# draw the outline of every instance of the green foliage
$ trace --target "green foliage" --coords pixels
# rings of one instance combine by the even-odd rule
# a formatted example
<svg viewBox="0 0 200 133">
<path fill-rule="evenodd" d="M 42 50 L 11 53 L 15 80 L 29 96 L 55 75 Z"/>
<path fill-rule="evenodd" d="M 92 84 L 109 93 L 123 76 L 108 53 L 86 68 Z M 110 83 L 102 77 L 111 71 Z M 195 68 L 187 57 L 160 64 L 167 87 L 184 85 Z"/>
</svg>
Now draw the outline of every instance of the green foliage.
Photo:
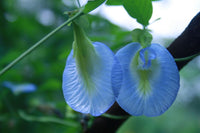
<svg viewBox="0 0 200 133">
<path fill-rule="evenodd" d="M 106 4 L 109 5 L 123 5 L 123 1 L 122 3 L 123 0 L 107 0 Z M 160 0 L 150 0 L 153 1 L 162 1 Z"/>
<path fill-rule="evenodd" d="M 109 5 L 122 5 L 122 0 L 107 0 L 106 4 Z"/>
<path fill-rule="evenodd" d="M 142 116 L 140 117 L 132 117 L 127 121 L 125 123 L 118 131 L 117 133 L 161 133 L 175 133 L 173 132 L 180 133 L 198 133 L 200 129 L 200 128 L 198 125 L 199 117 L 195 116 L 194 112 L 190 109 L 188 107 L 182 107 L 178 105 L 179 103 L 175 105 L 174 109 L 172 109 L 168 111 L 164 114 L 158 117 L 153 117 L 151 118 Z"/>
<path fill-rule="evenodd" d="M 123 46 L 130 42 L 132 42 L 131 33 L 131 32 L 120 28 L 117 26 L 111 23 L 107 20 L 99 16 L 93 16 L 89 15 L 88 18 L 89 24 L 90 22 L 90 28 L 89 26 L 86 30 L 88 33 L 90 38 L 93 42 L 98 41 L 100 41 L 106 44 L 111 47 L 111 49 L 115 51 L 122 47 Z"/>
<path fill-rule="evenodd" d="M 151 0 L 123 0 L 123 5 L 126 10 L 130 16 L 136 19 L 137 19 L 138 22 L 144 26 L 147 26 L 149 23 L 149 19 L 151 18 L 153 10 L 152 8 L 152 4 Z"/>
<path fill-rule="evenodd" d="M 86 13 L 86 14 L 95 9 L 107 0 L 89 0 L 87 4 L 86 4 L 83 12 Z"/>
</svg>

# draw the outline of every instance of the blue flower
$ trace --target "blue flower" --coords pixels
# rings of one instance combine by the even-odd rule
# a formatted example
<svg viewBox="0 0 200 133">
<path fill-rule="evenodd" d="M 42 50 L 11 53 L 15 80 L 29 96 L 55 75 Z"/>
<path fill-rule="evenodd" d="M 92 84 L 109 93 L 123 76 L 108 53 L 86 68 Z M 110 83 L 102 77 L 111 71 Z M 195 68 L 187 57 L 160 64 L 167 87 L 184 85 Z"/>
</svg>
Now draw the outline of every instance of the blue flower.
<svg viewBox="0 0 200 133">
<path fill-rule="evenodd" d="M 89 39 L 86 36 L 83 30 L 75 23 L 73 23 L 74 33 L 74 37 L 75 39 L 73 45 L 73 49 L 69 55 L 67 59 L 66 64 L 63 75 L 63 89 L 64 97 L 67 103 L 70 107 L 76 111 L 86 114 L 90 114 L 94 116 L 98 116 L 108 110 L 115 101 L 115 97 L 112 89 L 111 80 L 111 72 L 114 60 L 114 54 L 105 44 L 98 42 L 91 43 Z"/>
<path fill-rule="evenodd" d="M 143 49 L 139 43 L 131 43 L 119 50 L 116 54 L 116 56 L 121 66 L 122 70 L 122 78 L 116 78 L 112 78 L 113 89 L 118 103 L 125 111 L 132 115 L 139 116 L 139 115 L 152 116 L 158 116 L 165 112 L 172 104 L 176 98 L 179 87 L 179 72 L 177 68 L 176 64 L 173 58 L 169 52 L 163 46 L 156 44 L 152 44 L 148 47 L 144 48 Z M 112 74 L 113 72 L 113 77 L 118 74 L 119 77 L 120 69 L 119 64 L 115 63 L 113 67 Z M 121 82 L 119 86 L 117 86 L 114 84 Z"/>
<path fill-rule="evenodd" d="M 19 84 L 15 84 L 11 82 L 7 81 L 5 81 L 4 83 L 3 81 L 3 86 L 4 86 L 10 89 L 13 93 L 17 95 L 23 93 L 27 93 L 34 92 L 37 88 L 34 84 L 30 83 Z"/>
</svg>

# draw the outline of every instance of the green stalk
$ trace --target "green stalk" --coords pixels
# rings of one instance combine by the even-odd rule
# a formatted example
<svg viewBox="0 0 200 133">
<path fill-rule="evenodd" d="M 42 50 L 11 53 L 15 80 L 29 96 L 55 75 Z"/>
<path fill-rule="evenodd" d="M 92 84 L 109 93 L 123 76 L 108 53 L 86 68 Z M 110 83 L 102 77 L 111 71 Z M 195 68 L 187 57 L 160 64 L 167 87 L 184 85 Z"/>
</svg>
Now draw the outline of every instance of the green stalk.
<svg viewBox="0 0 200 133">
<path fill-rule="evenodd" d="M 27 121 L 34 122 L 50 123 L 54 123 L 61 124 L 67 126 L 75 127 L 78 128 L 79 126 L 80 125 L 75 122 L 69 120 L 65 120 L 54 117 L 48 116 L 42 116 L 38 117 L 40 116 L 35 116 L 29 115 L 24 112 L 20 110 L 21 111 L 18 111 L 20 117 L 25 120 Z"/>
<path fill-rule="evenodd" d="M 78 0 L 77 1 L 79 9 L 81 6 L 80 1 Z"/>
<path fill-rule="evenodd" d="M 199 54 L 200 56 L 200 53 L 198 53 L 187 57 L 179 58 L 175 58 L 175 61 L 177 62 L 181 61 L 179 62 L 183 61 L 190 60 L 198 56 Z"/>
<path fill-rule="evenodd" d="M 101 115 L 101 116 L 112 119 L 126 119 L 130 117 L 130 116 L 127 115 L 123 116 L 113 115 L 104 113 L 104 114 Z"/>
<path fill-rule="evenodd" d="M 0 71 L 0 76 L 1 76 L 10 69 L 21 60 L 28 55 L 38 47 L 44 42 L 52 36 L 61 29 L 65 26 L 72 22 L 74 20 L 78 17 L 82 15 L 82 10 L 81 10 L 78 12 L 73 16 L 69 18 L 69 19 L 59 26 L 52 31 L 40 40 L 27 50 L 19 56 L 4 68 Z"/>
</svg>

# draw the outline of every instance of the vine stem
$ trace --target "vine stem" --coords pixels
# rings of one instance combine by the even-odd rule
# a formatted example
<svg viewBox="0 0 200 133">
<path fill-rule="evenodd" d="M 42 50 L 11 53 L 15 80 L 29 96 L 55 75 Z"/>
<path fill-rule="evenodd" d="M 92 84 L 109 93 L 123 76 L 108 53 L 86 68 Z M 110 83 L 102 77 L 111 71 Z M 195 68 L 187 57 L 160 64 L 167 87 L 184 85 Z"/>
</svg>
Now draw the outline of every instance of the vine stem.
<svg viewBox="0 0 200 133">
<path fill-rule="evenodd" d="M 45 36 L 31 47 L 19 56 L 4 68 L 0 71 L 0 76 L 2 76 L 4 74 L 16 64 L 21 60 L 28 55 L 38 47 L 44 42 L 57 32 L 65 26 L 72 22 L 74 20 L 78 17 L 82 15 L 82 14 L 83 13 L 81 9 L 80 11 L 75 14 L 75 15 L 71 17 L 66 21 L 52 31 L 48 34 Z"/>
<path fill-rule="evenodd" d="M 79 127 L 79 124 L 78 124 L 74 122 L 69 120 L 65 120 L 54 117 L 46 116 L 33 116 L 25 113 L 24 111 L 20 110 L 19 109 L 18 113 L 21 118 L 25 120 L 31 122 L 35 122 L 33 121 L 37 122 L 50 123 L 55 123 L 65 125 L 65 126 L 76 127 L 76 128 Z"/>
<path fill-rule="evenodd" d="M 113 115 L 104 113 L 105 114 L 103 114 L 100 116 L 108 118 L 113 119 L 126 119 L 130 117 L 130 115 L 124 116 Z"/>
<path fill-rule="evenodd" d="M 80 1 L 78 0 L 77 1 L 79 9 L 81 6 Z"/>
<path fill-rule="evenodd" d="M 179 58 L 175 58 L 175 61 L 179 62 L 177 61 L 183 61 L 190 60 L 200 55 L 200 53 L 198 53 L 187 57 Z"/>
</svg>

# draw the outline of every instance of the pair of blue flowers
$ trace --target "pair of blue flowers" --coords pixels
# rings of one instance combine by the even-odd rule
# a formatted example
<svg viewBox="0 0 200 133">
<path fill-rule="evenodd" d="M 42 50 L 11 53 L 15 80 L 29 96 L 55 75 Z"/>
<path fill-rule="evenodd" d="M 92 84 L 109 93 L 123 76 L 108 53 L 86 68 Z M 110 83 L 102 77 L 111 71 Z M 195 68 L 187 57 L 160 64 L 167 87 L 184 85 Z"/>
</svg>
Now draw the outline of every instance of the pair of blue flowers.
<svg viewBox="0 0 200 133">
<path fill-rule="evenodd" d="M 63 75 L 63 91 L 65 100 L 70 107 L 76 111 L 86 114 L 90 114 L 94 116 L 98 116 L 104 113 L 112 106 L 115 101 L 127 112 L 132 115 L 139 116 L 139 115 L 152 116 L 157 116 L 163 113 L 171 106 L 177 95 L 179 87 L 179 73 L 175 62 L 172 56 L 164 47 L 157 44 L 152 44 L 144 49 L 139 43 L 131 43 L 120 49 L 115 55 L 105 44 L 98 42 L 91 43 L 79 25 L 74 22 L 73 24 L 74 32 L 74 38 L 73 49 L 69 55 L 66 64 Z"/>
</svg>

